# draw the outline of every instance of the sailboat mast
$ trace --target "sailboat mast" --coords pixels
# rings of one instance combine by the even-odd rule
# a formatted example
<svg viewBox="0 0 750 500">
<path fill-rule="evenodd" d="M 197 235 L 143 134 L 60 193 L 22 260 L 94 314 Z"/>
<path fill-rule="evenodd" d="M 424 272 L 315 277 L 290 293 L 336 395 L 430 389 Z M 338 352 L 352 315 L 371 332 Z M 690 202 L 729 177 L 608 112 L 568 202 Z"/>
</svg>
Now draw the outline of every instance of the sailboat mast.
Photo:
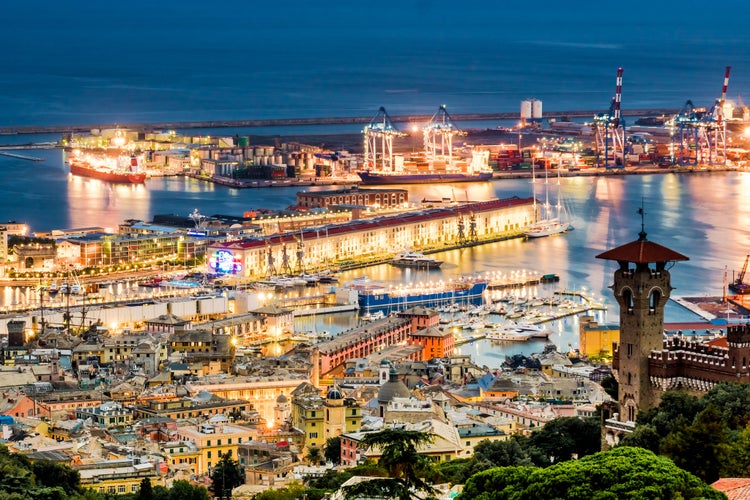
<svg viewBox="0 0 750 500">
<path fill-rule="evenodd" d="M 535 170 L 535 160 L 532 155 L 532 186 L 533 206 L 534 222 L 538 222 L 537 207 L 536 191 Z"/>
<path fill-rule="evenodd" d="M 544 205 L 546 213 L 545 214 L 545 219 L 549 219 L 550 217 L 549 213 L 550 213 L 549 195 L 548 184 L 548 170 L 545 164 L 545 203 Z"/>
<path fill-rule="evenodd" d="M 562 209 L 561 194 L 560 169 L 559 165 L 558 164 L 557 173 L 557 216 L 559 220 L 561 220 L 562 214 Z"/>
</svg>

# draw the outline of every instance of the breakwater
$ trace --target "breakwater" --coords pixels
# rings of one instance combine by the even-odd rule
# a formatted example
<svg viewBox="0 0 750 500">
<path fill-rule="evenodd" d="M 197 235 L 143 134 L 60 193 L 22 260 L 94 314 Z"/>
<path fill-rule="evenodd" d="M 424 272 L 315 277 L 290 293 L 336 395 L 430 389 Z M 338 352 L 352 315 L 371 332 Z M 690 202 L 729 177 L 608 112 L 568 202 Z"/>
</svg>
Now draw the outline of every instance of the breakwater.
<svg viewBox="0 0 750 500">
<path fill-rule="evenodd" d="M 191 129 L 206 128 L 243 128 L 289 126 L 307 126 L 361 124 L 366 124 L 373 120 L 371 116 L 363 117 L 334 117 L 225 120 L 136 123 L 59 125 L 0 126 L 0 135 L 67 133 L 77 133 L 88 132 L 94 129 L 104 129 L 119 128 L 135 130 Z M 519 112 L 452 114 L 453 121 L 474 121 L 515 120 L 519 119 Z M 545 111 L 542 119 L 578 118 L 591 117 L 604 111 L 600 110 Z M 622 116 L 655 116 L 675 114 L 680 110 L 674 109 L 635 109 L 621 111 Z M 431 115 L 402 115 L 390 117 L 395 122 L 424 122 L 430 120 Z"/>
</svg>

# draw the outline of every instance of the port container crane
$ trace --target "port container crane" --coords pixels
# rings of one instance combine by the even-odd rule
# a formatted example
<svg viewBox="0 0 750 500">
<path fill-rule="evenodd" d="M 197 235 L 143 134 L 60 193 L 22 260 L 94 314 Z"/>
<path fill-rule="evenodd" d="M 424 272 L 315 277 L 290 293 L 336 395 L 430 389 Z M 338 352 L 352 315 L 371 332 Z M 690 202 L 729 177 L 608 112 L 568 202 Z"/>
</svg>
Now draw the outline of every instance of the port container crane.
<svg viewBox="0 0 750 500">
<path fill-rule="evenodd" d="M 595 116 L 593 125 L 595 133 L 597 152 L 597 162 L 599 166 L 603 166 L 608 169 L 617 167 L 619 162 L 619 166 L 623 168 L 626 166 L 625 145 L 625 121 L 621 116 L 620 104 L 621 106 L 622 82 L 623 68 L 617 68 L 615 97 L 612 99 L 608 113 L 600 113 Z M 610 165 L 610 156 L 613 162 Z"/>
<path fill-rule="evenodd" d="M 384 107 L 380 107 L 379 110 L 370 122 L 363 130 L 364 140 L 364 168 L 367 170 L 374 170 L 386 172 L 395 172 L 396 166 L 394 162 L 393 141 L 394 137 L 404 137 L 406 134 L 396 129 Z"/>
<path fill-rule="evenodd" d="M 698 134 L 699 123 L 701 112 L 695 108 L 691 100 L 687 100 L 680 110 L 669 122 L 670 134 L 672 138 L 672 143 L 671 147 L 673 160 L 673 164 L 683 165 L 693 165 L 697 164 L 698 158 L 697 152 L 699 139 Z"/>
<path fill-rule="evenodd" d="M 453 136 L 459 136 L 466 135 L 466 132 L 462 131 L 455 126 L 447 110 L 445 105 L 441 105 L 423 131 L 424 139 L 424 147 L 427 161 L 432 169 L 436 161 L 444 161 L 447 166 L 453 166 Z"/>
<path fill-rule="evenodd" d="M 747 255 L 743 265 L 742 269 L 735 280 L 729 285 L 729 288 L 736 293 L 741 294 L 745 294 L 750 292 L 750 284 L 744 283 L 744 277 L 747 271 L 748 265 L 749 260 L 750 262 L 750 255 Z"/>
<path fill-rule="evenodd" d="M 689 99 L 678 114 L 674 116 L 669 125 L 671 130 L 674 163 L 681 165 L 714 165 L 726 163 L 726 120 L 724 116 L 724 108 L 731 67 L 727 66 L 725 71 L 721 96 L 708 111 L 704 108 L 696 108 Z"/>
</svg>

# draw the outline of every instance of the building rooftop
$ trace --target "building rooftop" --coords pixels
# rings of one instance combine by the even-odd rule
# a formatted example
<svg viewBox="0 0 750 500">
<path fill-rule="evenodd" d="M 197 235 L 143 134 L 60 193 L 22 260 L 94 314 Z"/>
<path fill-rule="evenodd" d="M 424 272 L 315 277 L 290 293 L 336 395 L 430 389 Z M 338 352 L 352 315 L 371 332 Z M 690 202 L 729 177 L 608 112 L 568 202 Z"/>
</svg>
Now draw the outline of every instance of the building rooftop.
<svg viewBox="0 0 750 500">
<path fill-rule="evenodd" d="M 642 263 L 648 263 L 678 261 L 687 261 L 689 258 L 675 251 L 656 243 L 646 240 L 645 233 L 643 239 L 639 239 L 604 252 L 596 256 L 596 258 L 608 260 L 632 262 L 637 264 Z"/>
</svg>

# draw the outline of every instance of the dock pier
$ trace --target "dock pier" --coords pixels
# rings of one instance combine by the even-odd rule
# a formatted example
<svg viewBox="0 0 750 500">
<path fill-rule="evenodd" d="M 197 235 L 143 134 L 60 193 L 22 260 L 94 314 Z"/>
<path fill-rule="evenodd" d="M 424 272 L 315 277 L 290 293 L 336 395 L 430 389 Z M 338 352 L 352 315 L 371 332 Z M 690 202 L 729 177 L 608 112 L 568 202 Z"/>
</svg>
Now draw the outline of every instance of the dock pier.
<svg viewBox="0 0 750 500">
<path fill-rule="evenodd" d="M 6 151 L 0 151 L 0 155 L 3 156 L 10 157 L 23 160 L 36 162 L 40 162 L 44 161 L 44 158 L 35 157 L 13 153 L 10 153 Z"/>
</svg>

